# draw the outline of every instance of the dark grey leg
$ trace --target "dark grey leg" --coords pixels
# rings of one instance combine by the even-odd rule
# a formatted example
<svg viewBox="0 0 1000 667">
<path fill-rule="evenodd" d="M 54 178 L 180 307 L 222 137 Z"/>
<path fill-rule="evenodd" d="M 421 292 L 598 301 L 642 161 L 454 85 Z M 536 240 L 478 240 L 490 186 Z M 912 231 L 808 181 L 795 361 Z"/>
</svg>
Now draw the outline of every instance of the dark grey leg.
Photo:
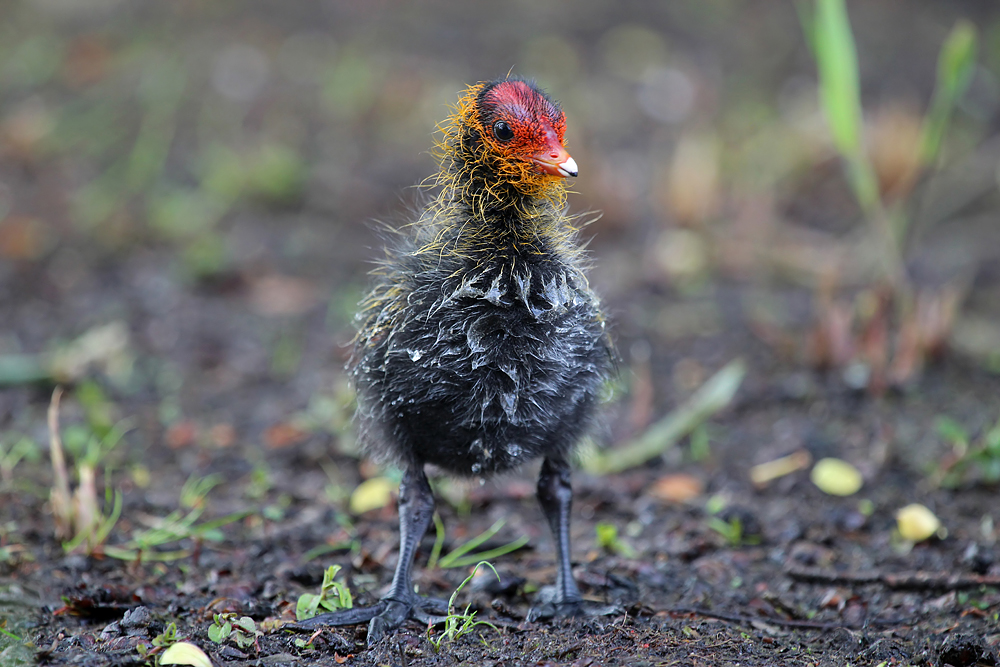
<svg viewBox="0 0 1000 667">
<path fill-rule="evenodd" d="M 529 610 L 527 618 L 528 622 L 559 616 L 603 616 L 621 613 L 621 607 L 584 601 L 572 574 L 570 536 L 570 517 L 572 501 L 571 472 L 569 464 L 565 460 L 545 458 L 541 468 L 537 488 L 537 497 L 552 531 L 556 543 L 558 574 L 555 589 L 543 589 L 539 596 L 537 604 Z"/>
<path fill-rule="evenodd" d="M 414 466 L 409 469 L 401 482 L 399 499 L 400 551 L 390 591 L 382 600 L 387 609 L 370 620 L 367 645 L 371 646 L 410 617 L 417 602 L 411 579 L 412 565 L 420 541 L 431 524 L 435 503 L 434 498 L 422 466 Z"/>
<path fill-rule="evenodd" d="M 422 466 L 416 465 L 408 469 L 400 485 L 399 508 L 400 536 L 400 552 L 391 588 L 387 595 L 375 605 L 321 614 L 313 618 L 287 626 L 292 629 L 309 630 L 323 625 L 342 626 L 370 622 L 367 641 L 369 648 L 409 618 L 414 618 L 423 622 L 436 620 L 427 613 L 446 613 L 447 602 L 417 597 L 413 591 L 411 575 L 414 558 L 420 541 L 431 523 L 435 502 Z"/>
<path fill-rule="evenodd" d="M 556 596 L 553 602 L 558 605 L 579 603 L 582 599 L 572 574 L 570 532 L 570 515 L 572 502 L 571 471 L 567 461 L 546 458 L 541 468 L 537 486 L 537 497 L 554 536 L 557 553 L 558 574 L 556 584 Z"/>
</svg>

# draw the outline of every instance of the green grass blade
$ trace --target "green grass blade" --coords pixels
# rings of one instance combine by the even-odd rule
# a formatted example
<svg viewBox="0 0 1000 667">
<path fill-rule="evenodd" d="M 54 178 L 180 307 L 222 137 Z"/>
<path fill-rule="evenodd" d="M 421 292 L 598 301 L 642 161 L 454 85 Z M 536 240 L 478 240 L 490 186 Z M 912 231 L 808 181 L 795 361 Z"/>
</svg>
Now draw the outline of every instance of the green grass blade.
<svg viewBox="0 0 1000 667">
<path fill-rule="evenodd" d="M 795 0 L 795 6 L 798 18 L 809 49 L 814 58 L 816 57 L 815 32 L 815 13 L 813 3 L 809 0 Z"/>
<path fill-rule="evenodd" d="M 122 548 L 111 546 L 106 546 L 101 550 L 105 556 L 125 561 L 135 561 L 139 556 L 139 552 L 135 550 Z"/>
<path fill-rule="evenodd" d="M 937 158 L 953 109 L 968 87 L 975 69 L 977 44 L 976 30 L 972 24 L 964 20 L 957 23 L 946 40 L 939 55 L 934 96 L 922 130 L 920 157 L 923 164 L 927 165 Z"/>
<path fill-rule="evenodd" d="M 341 550 L 353 550 L 358 543 L 355 541 L 347 541 L 333 544 L 322 544 L 307 551 L 301 558 L 302 562 L 307 562 L 326 554 Z"/>
<path fill-rule="evenodd" d="M 844 0 L 816 0 L 816 13 L 812 35 L 820 82 L 820 100 L 830 127 L 835 146 L 846 162 L 848 180 L 854 196 L 868 217 L 879 214 L 881 205 L 877 178 L 864 148 L 863 135 L 863 120 L 856 48 Z"/>
<path fill-rule="evenodd" d="M 241 520 L 253 513 L 251 510 L 241 510 L 219 518 L 207 521 L 194 527 L 194 533 L 201 533 L 219 528 Z"/>
<path fill-rule="evenodd" d="M 114 502 L 112 512 L 98 524 L 94 538 L 93 546 L 103 545 L 112 530 L 121 516 L 123 505 L 123 494 L 116 489 L 114 492 Z"/>
<path fill-rule="evenodd" d="M 445 537 L 445 528 L 439 514 L 436 512 L 432 515 L 436 533 L 435 542 L 433 546 L 432 551 L 428 560 L 427 568 L 431 570 L 438 566 Z"/>
<path fill-rule="evenodd" d="M 471 551 L 477 548 L 482 544 L 494 536 L 502 527 L 505 523 L 505 519 L 501 519 L 496 522 L 488 529 L 479 535 L 471 539 L 440 559 L 439 563 L 441 568 L 446 568 L 455 567 L 454 562 Z"/>
<path fill-rule="evenodd" d="M 855 156 L 862 151 L 861 120 L 861 110 L 856 49 L 846 9 L 843 0 L 817 0 L 813 37 L 819 73 L 821 101 L 829 123 L 837 149 L 844 155 Z"/>
<path fill-rule="evenodd" d="M 523 536 L 505 545 L 492 549 L 449 561 L 448 565 L 442 565 L 442 567 L 467 567 L 483 560 L 491 559 L 511 553 L 525 546 L 530 541 L 528 536 Z"/>
</svg>

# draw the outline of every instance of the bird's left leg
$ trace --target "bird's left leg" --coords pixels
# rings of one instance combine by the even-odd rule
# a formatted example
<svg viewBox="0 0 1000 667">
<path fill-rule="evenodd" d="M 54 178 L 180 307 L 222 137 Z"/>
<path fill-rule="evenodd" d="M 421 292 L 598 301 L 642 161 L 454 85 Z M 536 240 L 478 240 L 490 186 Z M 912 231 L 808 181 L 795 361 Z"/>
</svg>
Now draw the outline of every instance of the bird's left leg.
<svg viewBox="0 0 1000 667">
<path fill-rule="evenodd" d="M 610 615 L 622 611 L 617 605 L 594 604 L 583 599 L 572 574 L 570 535 L 570 517 L 572 501 L 571 470 L 567 460 L 560 458 L 546 458 L 542 465 L 537 486 L 537 497 L 554 536 L 557 555 L 557 580 L 554 590 L 541 597 L 540 604 L 529 611 L 527 620 L 531 621 L 555 616 Z"/>
<path fill-rule="evenodd" d="M 367 642 L 370 647 L 411 617 L 425 623 L 439 620 L 430 614 L 447 613 L 447 603 L 442 600 L 420 597 L 414 594 L 411 575 L 414 558 L 420 541 L 431 523 L 435 504 L 434 498 L 422 466 L 415 464 L 408 469 L 400 486 L 399 499 L 400 551 L 390 591 L 375 605 L 331 612 L 288 626 L 292 629 L 309 630 L 324 625 L 343 626 L 370 622 Z"/>
</svg>

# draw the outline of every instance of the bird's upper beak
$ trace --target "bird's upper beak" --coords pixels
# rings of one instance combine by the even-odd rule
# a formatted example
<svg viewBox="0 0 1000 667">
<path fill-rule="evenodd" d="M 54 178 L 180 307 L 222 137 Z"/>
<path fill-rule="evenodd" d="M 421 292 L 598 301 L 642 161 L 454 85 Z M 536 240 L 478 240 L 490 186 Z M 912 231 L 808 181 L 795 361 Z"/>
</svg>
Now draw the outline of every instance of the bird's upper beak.
<svg viewBox="0 0 1000 667">
<path fill-rule="evenodd" d="M 546 147 L 533 155 L 531 159 L 540 171 L 547 174 L 563 177 L 571 176 L 575 178 L 578 174 L 578 166 L 559 140 L 554 131 L 550 130 L 546 134 Z"/>
</svg>

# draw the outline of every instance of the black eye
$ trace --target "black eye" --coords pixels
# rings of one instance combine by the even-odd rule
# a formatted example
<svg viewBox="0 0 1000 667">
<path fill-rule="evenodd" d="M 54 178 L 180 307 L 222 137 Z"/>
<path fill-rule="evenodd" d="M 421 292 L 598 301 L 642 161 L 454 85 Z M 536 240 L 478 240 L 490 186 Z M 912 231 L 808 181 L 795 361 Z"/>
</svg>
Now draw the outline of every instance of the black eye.
<svg viewBox="0 0 1000 667">
<path fill-rule="evenodd" d="M 507 122 L 501 120 L 495 122 L 493 125 L 493 132 L 496 138 L 500 141 L 507 142 L 514 138 L 514 132 L 508 124 Z"/>
</svg>

